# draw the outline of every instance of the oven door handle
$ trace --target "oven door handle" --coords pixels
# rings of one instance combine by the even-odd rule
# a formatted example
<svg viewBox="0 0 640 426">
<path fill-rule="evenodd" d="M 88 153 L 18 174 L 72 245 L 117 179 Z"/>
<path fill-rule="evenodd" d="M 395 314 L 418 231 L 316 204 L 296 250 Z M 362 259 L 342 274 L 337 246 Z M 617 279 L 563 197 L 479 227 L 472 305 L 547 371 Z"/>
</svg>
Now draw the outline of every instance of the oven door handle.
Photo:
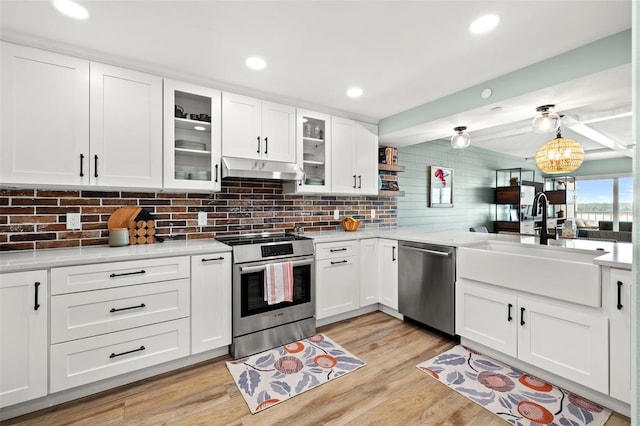
<svg viewBox="0 0 640 426">
<path fill-rule="evenodd" d="M 261 271 L 266 270 L 267 264 L 256 266 L 240 266 L 240 273 L 252 273 Z M 297 267 L 300 266 L 313 264 L 314 260 L 312 259 L 308 259 L 306 260 L 292 261 L 293 267 Z"/>
</svg>

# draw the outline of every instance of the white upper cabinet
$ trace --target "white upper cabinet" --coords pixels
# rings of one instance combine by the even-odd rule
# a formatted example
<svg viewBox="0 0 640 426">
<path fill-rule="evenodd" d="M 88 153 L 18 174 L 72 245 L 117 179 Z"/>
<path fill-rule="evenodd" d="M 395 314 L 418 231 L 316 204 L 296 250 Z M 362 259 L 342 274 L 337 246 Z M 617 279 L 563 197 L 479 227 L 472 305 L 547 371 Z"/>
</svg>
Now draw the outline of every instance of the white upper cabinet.
<svg viewBox="0 0 640 426">
<path fill-rule="evenodd" d="M 296 112 L 295 107 L 265 101 L 245 96 L 225 92 L 223 96 L 222 117 L 222 152 L 224 156 L 285 162 L 296 162 L 296 142 L 295 138 Z"/>
<path fill-rule="evenodd" d="M 91 184 L 103 186 L 161 188 L 162 184 L 162 81 L 160 77 L 97 63 L 91 63 L 90 126 L 90 169 L 93 168 L 90 175 Z"/>
<path fill-rule="evenodd" d="M 219 191 L 221 184 L 220 158 L 221 154 L 221 92 L 216 90 L 177 81 L 164 79 L 164 188 L 194 190 Z"/>
<path fill-rule="evenodd" d="M 377 155 L 378 145 L 377 126 L 362 123 L 339 117 L 332 117 L 331 180 L 332 192 L 339 194 L 350 194 L 377 195 Z"/>
<path fill-rule="evenodd" d="M 0 184 L 36 184 L 80 185 L 89 183 L 88 163 L 89 133 L 89 61 L 27 47 L 1 42 L 1 103 Z"/>
<path fill-rule="evenodd" d="M 41 50 L 2 42 L 2 126 L 0 184 L 77 186 L 82 185 L 151 188 L 160 188 L 162 183 L 162 78 Z"/>
</svg>

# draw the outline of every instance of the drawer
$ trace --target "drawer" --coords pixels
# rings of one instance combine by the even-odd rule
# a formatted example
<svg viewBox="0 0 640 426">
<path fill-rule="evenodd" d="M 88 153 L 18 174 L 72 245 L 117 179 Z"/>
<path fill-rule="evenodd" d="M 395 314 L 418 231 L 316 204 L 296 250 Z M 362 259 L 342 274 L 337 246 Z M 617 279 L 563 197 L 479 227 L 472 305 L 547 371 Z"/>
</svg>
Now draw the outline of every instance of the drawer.
<svg viewBox="0 0 640 426">
<path fill-rule="evenodd" d="M 177 280 L 92 291 L 51 296 L 51 343 L 57 343 L 141 326 L 181 318 L 188 317 L 190 309 L 190 279 Z"/>
<path fill-rule="evenodd" d="M 151 259 L 94 264 L 55 268 L 51 268 L 51 291 L 52 295 L 115 287 L 186 278 L 190 278 L 190 261 L 188 256 L 182 257 L 156 258 Z"/>
<path fill-rule="evenodd" d="M 316 256 L 316 260 L 335 258 L 358 255 L 360 244 L 358 240 L 353 240 L 351 241 L 347 241 L 327 243 L 319 243 L 315 245 Z"/>
<path fill-rule="evenodd" d="M 123 374 L 179 358 L 189 356 L 189 318 L 181 319 L 63 343 L 51 345 L 50 356 L 50 389 L 51 393 Z"/>
</svg>

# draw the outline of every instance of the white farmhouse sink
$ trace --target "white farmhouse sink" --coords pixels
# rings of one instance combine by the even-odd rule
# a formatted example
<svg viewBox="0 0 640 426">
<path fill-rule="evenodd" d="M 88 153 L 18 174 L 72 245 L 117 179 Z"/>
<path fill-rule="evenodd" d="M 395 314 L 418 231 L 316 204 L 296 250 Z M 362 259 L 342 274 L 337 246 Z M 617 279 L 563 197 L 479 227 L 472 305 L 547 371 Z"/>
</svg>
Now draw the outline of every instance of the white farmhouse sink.
<svg viewBox="0 0 640 426">
<path fill-rule="evenodd" d="M 555 247 L 491 241 L 487 241 L 457 249 L 457 277 L 486 283 L 594 307 L 601 307 L 601 287 L 600 268 L 593 263 L 593 258 L 604 255 L 603 251 L 578 250 Z"/>
</svg>

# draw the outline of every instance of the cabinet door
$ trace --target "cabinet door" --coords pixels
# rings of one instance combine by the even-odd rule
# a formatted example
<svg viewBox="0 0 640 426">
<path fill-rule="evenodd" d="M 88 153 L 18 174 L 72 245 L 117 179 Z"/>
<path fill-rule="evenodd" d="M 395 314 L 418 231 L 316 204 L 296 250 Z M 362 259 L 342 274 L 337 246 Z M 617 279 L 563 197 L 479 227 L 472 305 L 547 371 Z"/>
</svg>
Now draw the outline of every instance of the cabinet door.
<svg viewBox="0 0 640 426">
<path fill-rule="evenodd" d="M 517 337 L 516 318 L 517 300 L 515 296 L 462 279 L 458 279 L 456 283 L 456 334 L 497 350 L 513 357 L 517 356 Z"/>
<path fill-rule="evenodd" d="M 162 79 L 156 76 L 97 63 L 91 63 L 91 106 L 90 123 L 91 153 L 89 160 L 91 172 L 90 177 L 90 184 L 104 186 L 156 188 L 162 188 Z"/>
<path fill-rule="evenodd" d="M 1 104 L 0 184 L 27 184 L 77 185 L 89 183 L 89 62 L 75 58 L 3 42 L 1 43 L 2 59 L 0 94 Z"/>
<path fill-rule="evenodd" d="M 377 126 L 364 123 L 357 123 L 357 138 L 356 153 L 355 157 L 356 161 L 356 168 L 358 179 L 357 191 L 364 195 L 377 195 L 378 191 L 378 183 L 377 179 L 378 173 L 378 131 Z"/>
<path fill-rule="evenodd" d="M 360 241 L 360 307 L 368 306 L 379 302 L 380 281 L 381 277 L 380 272 L 381 264 L 377 262 L 379 250 L 379 239 L 365 239 Z"/>
<path fill-rule="evenodd" d="M 0 333 L 2 340 L 0 347 L 0 408 L 47 395 L 47 363 L 48 343 L 47 339 L 48 317 L 48 287 L 46 271 L 33 271 L 0 275 Z"/>
<path fill-rule="evenodd" d="M 261 135 L 262 139 L 261 152 L 262 158 L 274 161 L 289 162 L 296 162 L 296 142 L 295 138 L 296 116 L 296 111 L 295 107 L 264 101 L 262 101 L 262 116 Z"/>
<path fill-rule="evenodd" d="M 231 344 L 231 252 L 206 255 L 191 256 L 192 271 L 191 294 L 192 305 L 191 310 L 191 353 L 194 354 Z"/>
<path fill-rule="evenodd" d="M 263 148 L 261 136 L 261 100 L 249 97 L 225 92 L 222 96 L 222 155 L 232 157 L 260 159 Z"/>
<path fill-rule="evenodd" d="M 220 168 L 221 146 L 221 92 L 216 90 L 177 81 L 164 79 L 164 168 L 163 187 L 173 189 L 219 191 L 221 186 L 221 172 Z M 191 119 L 191 114 L 207 114 L 210 118 L 210 122 Z M 188 117 L 177 117 L 175 111 L 178 105 Z"/>
<path fill-rule="evenodd" d="M 357 184 L 357 174 L 355 170 L 354 157 L 355 147 L 357 135 L 355 121 L 337 117 L 332 117 L 332 138 L 331 161 L 331 173 L 332 179 L 331 184 L 332 192 L 342 194 L 351 194 L 356 192 Z"/>
<path fill-rule="evenodd" d="M 379 263 L 381 271 L 379 282 L 379 299 L 380 303 L 393 309 L 398 309 L 398 245 L 396 240 L 379 239 Z"/>
<path fill-rule="evenodd" d="M 610 305 L 608 311 L 610 315 L 610 396 L 630 404 L 631 396 L 631 312 L 632 307 L 631 290 L 633 283 L 633 276 L 631 271 L 612 269 L 609 282 L 603 282 L 603 286 L 609 286 L 605 291 L 612 295 L 608 299 Z"/>
<path fill-rule="evenodd" d="M 608 393 L 608 320 L 597 310 L 593 314 L 579 310 L 540 300 L 518 297 L 519 308 L 517 313 L 518 331 L 518 358 L 526 362 L 603 393 Z"/>
<path fill-rule="evenodd" d="M 316 262 L 316 313 L 317 319 L 321 319 L 354 310 L 359 308 L 359 273 L 358 256 L 321 260 Z"/>
</svg>

